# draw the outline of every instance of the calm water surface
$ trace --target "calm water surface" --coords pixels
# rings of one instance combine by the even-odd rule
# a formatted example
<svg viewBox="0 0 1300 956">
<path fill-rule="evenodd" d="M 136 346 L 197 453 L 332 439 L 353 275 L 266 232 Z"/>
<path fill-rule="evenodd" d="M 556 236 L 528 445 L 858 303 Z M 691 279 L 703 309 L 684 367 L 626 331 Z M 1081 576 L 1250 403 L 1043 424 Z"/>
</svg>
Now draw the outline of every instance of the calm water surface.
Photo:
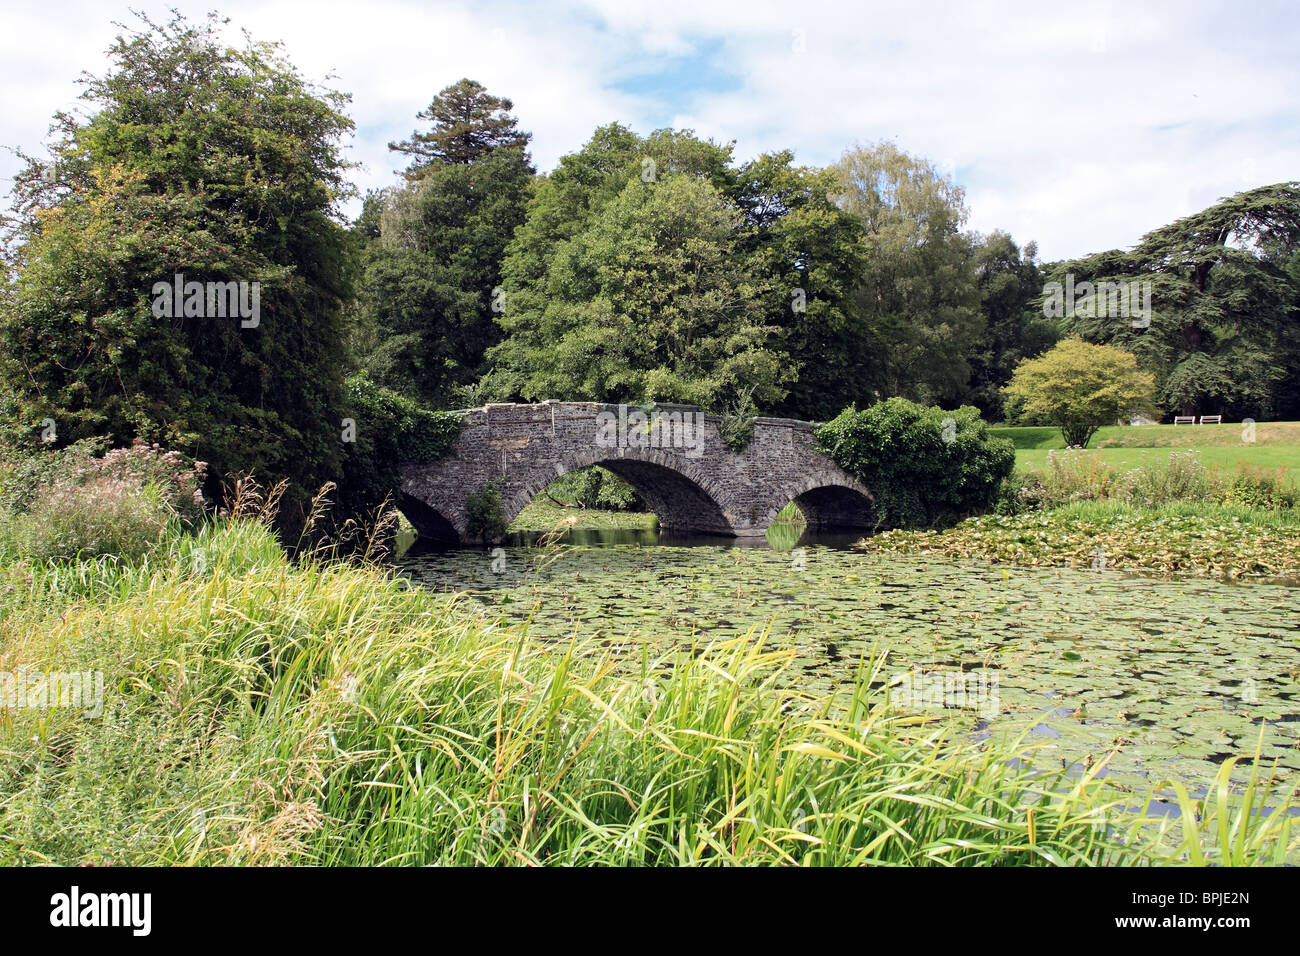
<svg viewBox="0 0 1300 956">
<path fill-rule="evenodd" d="M 634 660 L 770 627 L 770 645 L 795 649 L 806 689 L 830 694 L 851 680 L 864 656 L 887 653 L 882 682 L 892 683 L 891 698 L 943 713 L 978 735 L 1023 734 L 1042 747 L 1037 758 L 1083 767 L 1120 748 L 1108 766 L 1110 776 L 1145 789 L 1175 775 L 1199 791 L 1230 755 L 1244 758 L 1232 777 L 1243 783 L 1262 734 L 1261 765 L 1293 785 L 1300 784 L 1300 589 L 1284 585 L 1138 577 L 1107 571 L 1021 568 L 852 551 L 853 536 L 809 539 L 786 527 L 759 541 L 667 538 L 652 531 L 570 532 L 562 548 L 539 548 L 536 536 L 515 536 L 504 548 L 408 553 L 400 561 L 403 573 L 434 590 L 461 592 L 490 619 L 529 624 L 530 635 L 566 640 L 575 634 L 592 640 L 592 653 L 627 654 Z M 971 693 L 964 701 L 950 692 L 962 685 Z M 959 672 L 967 672 L 966 685 L 952 683 Z M 936 698 L 946 677 L 950 693 Z"/>
</svg>

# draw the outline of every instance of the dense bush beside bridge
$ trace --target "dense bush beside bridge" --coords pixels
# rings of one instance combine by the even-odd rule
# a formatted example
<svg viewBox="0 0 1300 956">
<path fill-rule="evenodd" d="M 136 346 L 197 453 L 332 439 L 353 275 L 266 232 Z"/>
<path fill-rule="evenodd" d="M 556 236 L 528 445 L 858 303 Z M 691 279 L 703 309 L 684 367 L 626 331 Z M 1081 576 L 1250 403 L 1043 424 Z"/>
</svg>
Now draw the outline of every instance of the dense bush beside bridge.
<svg viewBox="0 0 1300 956">
<path fill-rule="evenodd" d="M 966 406 L 950 411 L 934 407 L 925 407 L 902 398 L 892 398 L 861 411 L 851 407 L 817 430 L 818 441 L 837 463 L 872 491 L 882 524 L 893 527 L 939 526 L 992 506 L 1001 483 L 1014 470 L 1014 449 L 1010 441 L 991 437 L 976 408 Z"/>
<path fill-rule="evenodd" d="M 363 372 L 348 379 L 345 388 L 351 419 L 351 429 L 346 422 L 342 426 L 342 437 L 346 451 L 340 493 L 340 502 L 348 514 L 372 513 L 387 496 L 395 495 L 400 484 L 399 465 L 404 462 L 430 463 L 443 457 L 460 434 L 461 418 L 456 413 L 425 409 L 413 400 L 374 383 Z"/>
</svg>

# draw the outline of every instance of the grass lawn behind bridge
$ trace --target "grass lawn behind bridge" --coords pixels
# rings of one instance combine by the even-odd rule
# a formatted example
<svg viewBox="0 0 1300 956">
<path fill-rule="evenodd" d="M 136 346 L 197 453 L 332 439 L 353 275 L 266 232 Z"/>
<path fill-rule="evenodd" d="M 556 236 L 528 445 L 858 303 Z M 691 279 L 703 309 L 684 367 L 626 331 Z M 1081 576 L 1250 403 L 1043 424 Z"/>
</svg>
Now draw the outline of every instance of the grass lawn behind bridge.
<svg viewBox="0 0 1300 956">
<path fill-rule="evenodd" d="M 1113 467 L 1134 466 L 1162 458 L 1169 452 L 1194 450 L 1205 465 L 1234 469 L 1240 462 L 1259 467 L 1280 468 L 1300 472 L 1300 422 L 1264 422 L 1255 425 L 1255 442 L 1242 441 L 1244 425 L 1238 422 L 1218 425 L 1180 425 L 1112 426 L 1099 429 L 1088 448 Z M 1015 444 L 1017 467 L 1041 469 L 1045 466 L 1049 450 L 1065 448 L 1065 443 L 1058 428 L 1051 427 L 991 427 L 991 434 L 1009 439 Z"/>
</svg>

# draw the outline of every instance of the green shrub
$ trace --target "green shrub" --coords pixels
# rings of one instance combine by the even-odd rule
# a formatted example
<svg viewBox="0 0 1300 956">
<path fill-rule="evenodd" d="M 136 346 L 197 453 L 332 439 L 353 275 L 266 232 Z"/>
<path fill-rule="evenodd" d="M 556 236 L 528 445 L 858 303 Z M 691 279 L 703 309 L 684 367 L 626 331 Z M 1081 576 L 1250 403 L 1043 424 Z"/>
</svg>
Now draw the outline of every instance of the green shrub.
<svg viewBox="0 0 1300 956">
<path fill-rule="evenodd" d="M 1234 504 L 1254 508 L 1273 509 L 1294 508 L 1300 500 L 1300 491 L 1281 469 L 1271 469 L 1243 464 L 1239 464 L 1234 474 L 1226 480 L 1223 498 L 1225 504 Z"/>
<path fill-rule="evenodd" d="M 723 415 L 720 424 L 720 434 L 723 442 L 729 450 L 736 454 L 743 454 L 747 448 L 752 438 L 756 421 L 755 416 L 741 411 L 729 411 Z"/>
<path fill-rule="evenodd" d="M 745 452 L 753 436 L 758 409 L 753 399 L 755 388 L 751 386 L 739 389 L 735 398 L 723 411 L 719 427 L 722 441 L 730 451 L 739 455 Z"/>
<path fill-rule="evenodd" d="M 83 441 L 61 450 L 41 452 L 7 461 L 0 485 L 0 558 L 44 560 L 112 555 L 133 561 L 153 549 L 170 523 L 191 521 L 201 514 L 205 462 L 189 463 L 177 452 L 136 441 L 131 447 L 110 450 L 100 458 L 95 456 L 96 443 Z"/>
<path fill-rule="evenodd" d="M 394 497 L 400 485 L 399 465 L 405 462 L 430 463 L 444 456 L 461 432 L 461 417 L 453 413 L 428 410 L 406 396 L 377 385 L 363 373 L 347 379 L 346 394 L 355 429 L 352 440 L 347 442 L 339 491 L 340 515 L 345 516 L 369 515 L 387 498 Z"/>
<path fill-rule="evenodd" d="M 1016 516 L 1041 507 L 1043 498 L 1043 486 L 1041 474 L 1032 471 L 1027 473 L 1017 472 L 1007 477 L 999 484 L 997 494 L 992 509 L 995 514 L 1006 516 Z"/>
<path fill-rule="evenodd" d="M 952 411 L 922 406 L 902 398 L 892 398 L 864 410 L 847 409 L 834 420 L 818 428 L 816 435 L 822 446 L 840 466 L 863 482 L 873 493 L 882 524 L 897 527 L 915 527 L 949 523 L 961 517 L 993 506 L 1001 483 L 1014 470 L 1014 448 L 1009 441 L 991 437 L 977 410 L 967 405 Z"/>
</svg>

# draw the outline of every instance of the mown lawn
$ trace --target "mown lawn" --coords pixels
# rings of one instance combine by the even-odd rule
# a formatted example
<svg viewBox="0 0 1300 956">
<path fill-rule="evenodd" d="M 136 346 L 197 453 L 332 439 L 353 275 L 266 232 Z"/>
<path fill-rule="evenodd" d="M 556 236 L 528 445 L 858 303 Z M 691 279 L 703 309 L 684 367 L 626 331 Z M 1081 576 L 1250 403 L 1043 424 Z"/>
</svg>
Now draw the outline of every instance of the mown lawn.
<svg viewBox="0 0 1300 956">
<path fill-rule="evenodd" d="M 1162 459 L 1171 451 L 1195 450 L 1204 464 L 1231 469 L 1242 463 L 1260 467 L 1300 469 L 1300 422 L 1256 423 L 1253 442 L 1243 442 L 1243 425 L 1239 423 L 1198 426 L 1153 425 L 1149 426 L 1113 426 L 1100 429 L 1088 446 L 1104 461 L 1114 466 L 1131 466 Z M 1024 426 L 990 428 L 992 434 L 1010 439 L 1016 447 L 1017 466 L 1021 468 L 1043 468 L 1050 450 L 1066 447 L 1058 428 Z"/>
<path fill-rule="evenodd" d="M 617 511 L 594 508 L 565 507 L 557 504 L 541 494 L 526 505 L 509 527 L 512 532 L 548 532 L 565 522 L 572 522 L 574 530 L 651 530 L 657 526 L 657 519 L 653 513 L 633 511 Z"/>
</svg>

